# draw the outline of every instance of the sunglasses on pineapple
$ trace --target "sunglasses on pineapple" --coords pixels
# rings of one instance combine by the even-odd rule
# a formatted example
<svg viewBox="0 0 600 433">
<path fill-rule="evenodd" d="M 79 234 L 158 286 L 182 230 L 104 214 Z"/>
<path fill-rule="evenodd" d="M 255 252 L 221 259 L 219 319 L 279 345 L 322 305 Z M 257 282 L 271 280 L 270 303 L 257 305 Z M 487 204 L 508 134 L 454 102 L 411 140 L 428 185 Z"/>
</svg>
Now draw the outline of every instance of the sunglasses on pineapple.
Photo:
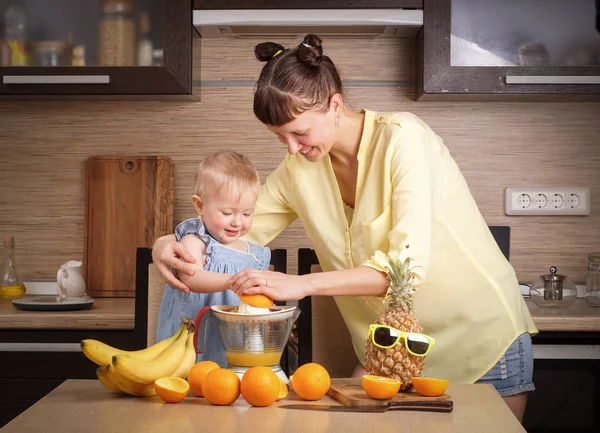
<svg viewBox="0 0 600 433">
<path fill-rule="evenodd" d="M 383 325 L 371 324 L 369 328 L 369 336 L 375 346 L 386 349 L 394 347 L 403 338 L 407 351 L 412 355 L 421 357 L 426 356 L 434 345 L 435 341 L 433 337 L 418 333 L 408 333 L 389 326 Z"/>
</svg>

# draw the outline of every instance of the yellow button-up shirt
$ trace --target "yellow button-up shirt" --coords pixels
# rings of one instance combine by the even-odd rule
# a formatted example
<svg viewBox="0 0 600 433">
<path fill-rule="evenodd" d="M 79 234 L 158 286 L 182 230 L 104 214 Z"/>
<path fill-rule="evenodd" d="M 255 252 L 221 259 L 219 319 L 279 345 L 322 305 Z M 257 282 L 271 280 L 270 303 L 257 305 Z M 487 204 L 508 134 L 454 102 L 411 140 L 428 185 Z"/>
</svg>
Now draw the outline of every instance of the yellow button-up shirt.
<svg viewBox="0 0 600 433">
<path fill-rule="evenodd" d="M 313 164 L 300 155 L 288 155 L 261 188 L 252 229 L 247 238 L 264 246 L 297 218 L 301 219 L 324 271 L 342 270 L 362 265 L 383 271 L 383 253 L 396 252 L 401 258 L 412 257 L 418 274 L 415 301 L 415 312 L 426 333 L 436 338 L 436 344 L 426 359 L 426 376 L 447 378 L 455 382 L 472 383 L 485 374 L 498 360 L 519 334 L 537 331 L 521 295 L 514 270 L 502 254 L 479 211 L 462 174 L 440 138 L 419 118 L 409 113 L 379 113 L 366 110 L 363 132 L 358 153 L 358 174 L 354 214 L 350 226 L 344 214 L 344 205 L 329 156 Z M 357 357 L 363 364 L 368 328 L 385 309 L 382 297 L 336 296 L 335 300 L 350 332 Z"/>
</svg>

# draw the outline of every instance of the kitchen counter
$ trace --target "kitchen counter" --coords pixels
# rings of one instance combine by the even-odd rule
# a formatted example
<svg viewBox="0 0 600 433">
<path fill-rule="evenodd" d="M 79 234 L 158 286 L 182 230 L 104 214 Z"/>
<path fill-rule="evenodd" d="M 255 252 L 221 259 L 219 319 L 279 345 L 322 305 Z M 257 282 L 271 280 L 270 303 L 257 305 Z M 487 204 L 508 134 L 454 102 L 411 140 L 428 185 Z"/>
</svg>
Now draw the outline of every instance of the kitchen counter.
<svg viewBox="0 0 600 433">
<path fill-rule="evenodd" d="M 41 329 L 64 330 L 74 329 L 81 330 L 85 329 L 106 330 L 134 330 L 134 298 L 96 298 L 93 306 L 90 310 L 55 312 L 43 312 L 25 311 L 14 308 L 10 300 L 0 299 L 0 329 Z M 584 299 L 577 299 L 574 304 L 567 308 L 541 308 L 534 304 L 529 298 L 525 298 L 525 302 L 531 313 L 534 321 L 540 331 L 600 332 L 600 307 L 590 307 Z"/>
<path fill-rule="evenodd" d="M 0 299 L 0 329 L 33 329 L 38 330 L 42 329 L 61 330 L 134 330 L 134 298 L 95 298 L 92 308 L 78 311 L 26 311 L 15 308 L 10 299 Z"/>
<path fill-rule="evenodd" d="M 144 398 L 117 395 L 107 390 L 96 380 L 68 380 L 8 424 L 2 429 L 3 433 L 48 431 L 68 433 L 86 431 L 143 431 L 148 433 L 169 431 L 184 432 L 242 432 L 246 433 L 281 432 L 305 432 L 318 433 L 352 431 L 423 433 L 427 432 L 500 433 L 526 432 L 491 385 L 450 385 L 448 392 L 454 402 L 454 411 L 450 413 L 439 413 L 412 411 L 390 411 L 383 413 L 366 413 L 328 412 L 283 409 L 276 407 L 282 404 L 310 404 L 299 399 L 293 392 L 285 399 L 265 408 L 250 407 L 241 396 L 232 406 L 212 406 L 204 398 L 195 398 L 191 394 L 180 404 L 165 404 L 158 397 Z M 317 404 L 340 405 L 335 400 L 325 395 Z"/>
<path fill-rule="evenodd" d="M 588 332 L 600 332 L 600 307 L 590 307 L 583 298 L 579 298 L 570 306 L 566 308 L 544 308 L 538 307 L 530 298 L 525 298 L 526 304 L 539 331 L 560 331 L 564 332 L 568 331 L 573 332 L 581 331 Z"/>
</svg>

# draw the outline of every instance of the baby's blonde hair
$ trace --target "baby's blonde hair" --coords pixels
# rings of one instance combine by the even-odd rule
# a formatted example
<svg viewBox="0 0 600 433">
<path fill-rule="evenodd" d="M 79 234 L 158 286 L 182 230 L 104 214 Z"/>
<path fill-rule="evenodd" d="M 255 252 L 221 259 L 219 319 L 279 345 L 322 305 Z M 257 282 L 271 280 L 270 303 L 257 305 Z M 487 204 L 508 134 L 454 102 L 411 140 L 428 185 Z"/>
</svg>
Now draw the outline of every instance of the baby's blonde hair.
<svg viewBox="0 0 600 433">
<path fill-rule="evenodd" d="M 243 155 L 236 152 L 225 151 L 212 154 L 202 161 L 199 165 L 196 172 L 194 184 L 194 194 L 199 196 L 203 200 L 211 193 L 217 193 L 226 192 L 234 194 L 239 198 L 243 191 L 250 189 L 257 193 L 260 185 L 260 179 L 256 169 L 248 158 Z"/>
</svg>

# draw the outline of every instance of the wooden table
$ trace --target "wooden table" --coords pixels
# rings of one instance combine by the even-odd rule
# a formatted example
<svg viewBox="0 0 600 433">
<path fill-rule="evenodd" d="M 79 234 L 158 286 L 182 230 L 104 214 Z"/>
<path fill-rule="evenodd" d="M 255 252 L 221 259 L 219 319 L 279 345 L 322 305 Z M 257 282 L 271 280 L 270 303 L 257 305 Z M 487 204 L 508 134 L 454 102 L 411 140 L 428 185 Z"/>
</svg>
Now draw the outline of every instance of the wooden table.
<svg viewBox="0 0 600 433">
<path fill-rule="evenodd" d="M 368 432 L 439 433 L 462 432 L 499 433 L 526 432 L 491 385 L 451 385 L 448 390 L 454 401 L 454 411 L 448 414 L 444 413 L 393 411 L 382 413 L 361 413 L 305 411 L 278 408 L 278 404 L 305 403 L 292 393 L 285 399 L 267 408 L 251 408 L 241 397 L 231 406 L 212 406 L 205 399 L 189 396 L 181 404 L 165 404 L 158 397 L 140 398 L 117 395 L 104 388 L 96 380 L 68 380 L 4 427 L 1 433 L 20 432 L 38 432 L 42 431 L 68 433 L 75 432 L 140 432 L 149 433 L 178 432 L 244 433 L 293 432 L 328 433 L 333 432 Z M 319 403 L 324 404 L 338 404 L 326 395 Z"/>
</svg>

